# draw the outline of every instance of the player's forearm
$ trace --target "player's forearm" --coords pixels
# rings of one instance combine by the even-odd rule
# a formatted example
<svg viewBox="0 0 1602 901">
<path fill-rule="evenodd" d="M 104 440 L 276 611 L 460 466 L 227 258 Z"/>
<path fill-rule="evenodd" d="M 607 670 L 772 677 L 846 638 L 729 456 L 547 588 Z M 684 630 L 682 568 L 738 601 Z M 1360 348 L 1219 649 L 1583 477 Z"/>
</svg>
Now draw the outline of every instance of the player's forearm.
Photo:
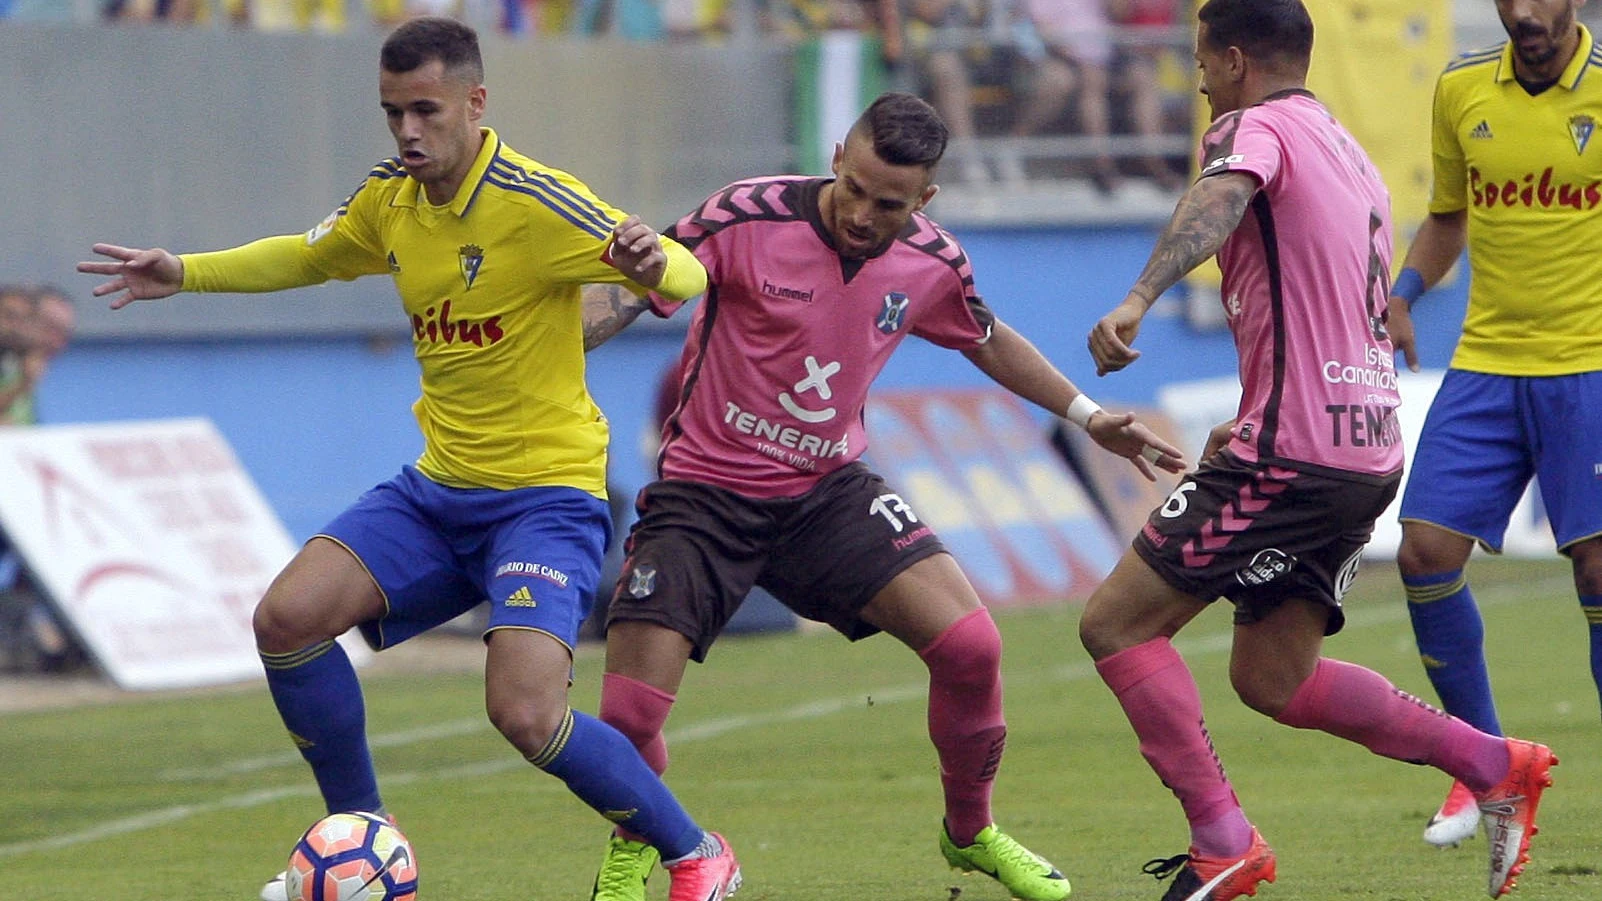
<svg viewBox="0 0 1602 901">
<path fill-rule="evenodd" d="M 652 288 L 657 294 L 672 300 L 685 300 L 705 292 L 708 282 L 706 269 L 693 253 L 677 242 L 664 236 L 661 240 L 663 250 L 669 261 L 660 283 Z"/>
<path fill-rule="evenodd" d="M 306 239 L 305 235 L 286 235 L 264 238 L 238 247 L 219 251 L 183 254 L 180 258 L 184 265 L 183 290 L 194 292 L 268 292 L 321 283 L 329 278 L 313 266 L 305 253 Z"/>
<path fill-rule="evenodd" d="M 582 310 L 584 349 L 587 352 L 607 341 L 634 321 L 649 305 L 646 299 L 635 295 L 619 285 L 586 285 L 582 290 Z"/>
<path fill-rule="evenodd" d="M 1000 385 L 1020 397 L 1036 404 L 1054 415 L 1061 416 L 1079 391 L 1030 341 L 1000 320 L 995 320 L 991 337 L 985 344 L 963 353 L 975 366 Z"/>
<path fill-rule="evenodd" d="M 1412 268 L 1418 271 L 1427 289 L 1439 282 L 1460 257 L 1466 245 L 1467 227 L 1466 210 L 1449 213 L 1431 213 L 1421 225 L 1398 272 L 1405 268 Z"/>
<path fill-rule="evenodd" d="M 1231 172 L 1199 179 L 1182 197 L 1130 293 L 1139 294 L 1149 307 L 1155 300 L 1198 265 L 1215 255 L 1240 222 L 1257 187 L 1256 179 L 1244 173 Z"/>
</svg>

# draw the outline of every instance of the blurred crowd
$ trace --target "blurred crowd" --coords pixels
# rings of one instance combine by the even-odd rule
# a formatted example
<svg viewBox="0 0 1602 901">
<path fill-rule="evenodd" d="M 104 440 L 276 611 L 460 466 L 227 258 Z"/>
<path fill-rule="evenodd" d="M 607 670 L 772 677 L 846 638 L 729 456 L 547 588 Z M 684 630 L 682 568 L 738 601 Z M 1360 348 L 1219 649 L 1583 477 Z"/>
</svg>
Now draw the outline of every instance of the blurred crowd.
<svg viewBox="0 0 1602 901">
<path fill-rule="evenodd" d="M 885 85 L 922 94 L 938 107 L 952 128 L 954 141 L 946 183 L 1018 185 L 1068 177 L 1084 178 L 1107 195 L 1133 177 L 1171 193 L 1182 187 L 1188 163 L 1194 81 L 1187 5 L 1175 0 L 0 0 L 0 19 L 110 20 L 130 24 L 338 33 L 362 28 L 386 30 L 410 16 L 455 15 L 482 30 L 512 35 L 576 35 L 644 41 L 726 42 L 767 39 L 799 43 L 846 31 L 877 45 Z"/>
<path fill-rule="evenodd" d="M 74 307 L 61 290 L 51 286 L 0 285 L 0 426 L 27 426 L 37 423 L 35 392 L 49 365 L 67 345 L 75 324 Z M 82 662 L 82 654 L 43 603 L 17 556 L 0 532 L 0 671 L 62 670 Z"/>
<path fill-rule="evenodd" d="M 35 390 L 50 363 L 66 346 L 75 325 L 74 308 L 63 292 L 53 287 L 0 285 L 0 425 L 31 425 L 37 421 L 34 398 Z"/>
</svg>

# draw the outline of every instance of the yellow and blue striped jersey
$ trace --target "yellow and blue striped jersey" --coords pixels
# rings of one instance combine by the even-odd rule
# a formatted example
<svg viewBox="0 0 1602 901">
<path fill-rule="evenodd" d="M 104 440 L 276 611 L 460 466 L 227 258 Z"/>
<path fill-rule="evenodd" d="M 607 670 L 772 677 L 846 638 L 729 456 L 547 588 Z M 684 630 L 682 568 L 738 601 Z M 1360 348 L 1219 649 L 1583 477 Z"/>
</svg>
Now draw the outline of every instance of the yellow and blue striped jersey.
<svg viewBox="0 0 1602 901">
<path fill-rule="evenodd" d="M 1431 213 L 1466 211 L 1471 278 L 1468 310 L 1452 367 L 1498 375 L 1543 376 L 1602 370 L 1602 212 L 1602 139 L 1595 135 L 1602 116 L 1602 51 L 1582 25 L 1579 48 L 1557 83 L 1532 97 L 1515 78 L 1511 42 L 1462 55 L 1447 66 L 1436 86 L 1432 131 L 1434 178 Z"/>
<path fill-rule="evenodd" d="M 579 286 L 586 283 L 623 283 L 644 294 L 603 259 L 614 225 L 625 215 L 599 199 L 578 179 L 515 152 L 485 128 L 483 147 L 456 197 L 446 206 L 432 206 L 421 187 L 394 159 L 380 163 L 340 207 L 306 234 L 268 238 L 226 251 L 183 255 L 185 291 L 266 291 L 387 272 L 392 275 L 410 324 L 415 354 L 421 368 L 421 394 L 413 409 L 426 443 L 417 468 L 432 480 L 451 486 L 508 489 L 535 486 L 569 486 L 604 497 L 608 425 L 586 388 Z M 688 250 L 664 237 L 669 266 L 657 293 L 688 298 L 705 290 L 706 271 Z"/>
</svg>

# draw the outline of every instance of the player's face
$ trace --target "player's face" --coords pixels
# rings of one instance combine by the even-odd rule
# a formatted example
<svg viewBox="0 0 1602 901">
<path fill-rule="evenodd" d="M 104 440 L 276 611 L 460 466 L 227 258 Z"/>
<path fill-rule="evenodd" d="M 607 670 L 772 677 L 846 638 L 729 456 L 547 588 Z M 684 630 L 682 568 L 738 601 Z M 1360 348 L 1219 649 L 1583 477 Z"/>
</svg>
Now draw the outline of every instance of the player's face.
<svg viewBox="0 0 1602 901">
<path fill-rule="evenodd" d="M 1207 97 L 1212 120 L 1240 108 L 1244 70 L 1244 60 L 1238 48 L 1213 48 L 1209 40 L 1207 24 L 1199 24 L 1195 56 L 1200 72 L 1199 92 Z"/>
<path fill-rule="evenodd" d="M 380 99 L 404 169 L 426 187 L 449 188 L 449 193 L 441 199 L 431 190 L 429 199 L 437 203 L 448 200 L 471 167 L 479 147 L 478 123 L 484 110 L 485 88 L 458 73 L 449 72 L 441 60 L 432 60 L 403 74 L 380 69 Z"/>
<path fill-rule="evenodd" d="M 905 227 L 913 214 L 923 208 L 938 190 L 930 183 L 931 171 L 922 166 L 889 164 L 877 156 L 869 138 L 852 133 L 843 145 L 836 146 L 832 167 L 836 180 L 829 188 L 821 215 L 840 256 L 858 259 L 871 256 L 886 247 Z"/>
<path fill-rule="evenodd" d="M 1585 0 L 1497 0 L 1496 4 L 1499 17 L 1511 41 L 1518 61 L 1538 76 L 1555 77 L 1561 73 L 1545 71 L 1549 64 L 1558 64 L 1560 52 L 1571 39 L 1577 41 L 1576 12 Z"/>
</svg>

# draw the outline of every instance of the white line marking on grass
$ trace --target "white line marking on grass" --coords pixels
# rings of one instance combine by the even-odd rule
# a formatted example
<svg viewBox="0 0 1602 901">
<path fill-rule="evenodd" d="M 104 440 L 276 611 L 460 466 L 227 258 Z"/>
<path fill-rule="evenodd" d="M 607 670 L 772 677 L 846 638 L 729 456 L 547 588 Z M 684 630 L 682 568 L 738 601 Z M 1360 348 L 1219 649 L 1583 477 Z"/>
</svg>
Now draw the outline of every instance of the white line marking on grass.
<svg viewBox="0 0 1602 901">
<path fill-rule="evenodd" d="M 254 791 L 228 796 L 215 801 L 169 807 L 108 822 L 81 831 L 0 846 L 0 858 L 61 849 L 157 827 L 217 811 L 255 807 L 293 797 L 315 796 L 315 787 L 309 784 Z M 778 723 L 819 718 L 862 706 L 866 695 L 877 705 L 923 699 L 928 686 L 921 683 L 896 686 L 842 698 L 817 700 L 778 711 L 708 720 L 665 732 L 669 744 L 707 740 L 740 730 Z M 491 775 L 529 766 L 525 761 L 513 757 L 425 772 L 409 771 L 384 776 L 385 785 L 408 784 L 425 780 L 447 780 Z M 469 733 L 484 727 L 483 720 L 463 720 L 376 736 L 370 741 L 374 747 L 397 747 L 428 740 Z M 1478 600 L 1483 607 L 1573 586 L 1570 577 L 1550 577 L 1526 586 L 1488 589 Z M 1175 643 L 1180 653 L 1199 656 L 1225 652 L 1232 646 L 1232 631 Z M 1366 610 L 1358 621 L 1347 623 L 1352 630 L 1393 625 L 1408 619 L 1404 605 Z M 246 759 L 207 770 L 187 772 L 214 772 L 223 775 L 252 772 L 281 765 L 278 761 L 287 754 Z M 1054 681 L 1074 681 L 1089 678 L 1095 671 L 1092 663 L 1082 661 L 1054 668 L 1047 677 Z"/>
<path fill-rule="evenodd" d="M 207 781 L 281 767 L 303 765 L 303 759 L 297 751 L 287 751 L 261 756 L 241 759 L 211 767 L 165 769 L 156 775 L 159 781 Z M 369 745 L 375 749 L 407 746 L 441 738 L 450 738 L 486 730 L 489 722 L 481 716 L 476 718 L 455 720 L 420 728 L 380 734 L 370 738 Z"/>
</svg>

